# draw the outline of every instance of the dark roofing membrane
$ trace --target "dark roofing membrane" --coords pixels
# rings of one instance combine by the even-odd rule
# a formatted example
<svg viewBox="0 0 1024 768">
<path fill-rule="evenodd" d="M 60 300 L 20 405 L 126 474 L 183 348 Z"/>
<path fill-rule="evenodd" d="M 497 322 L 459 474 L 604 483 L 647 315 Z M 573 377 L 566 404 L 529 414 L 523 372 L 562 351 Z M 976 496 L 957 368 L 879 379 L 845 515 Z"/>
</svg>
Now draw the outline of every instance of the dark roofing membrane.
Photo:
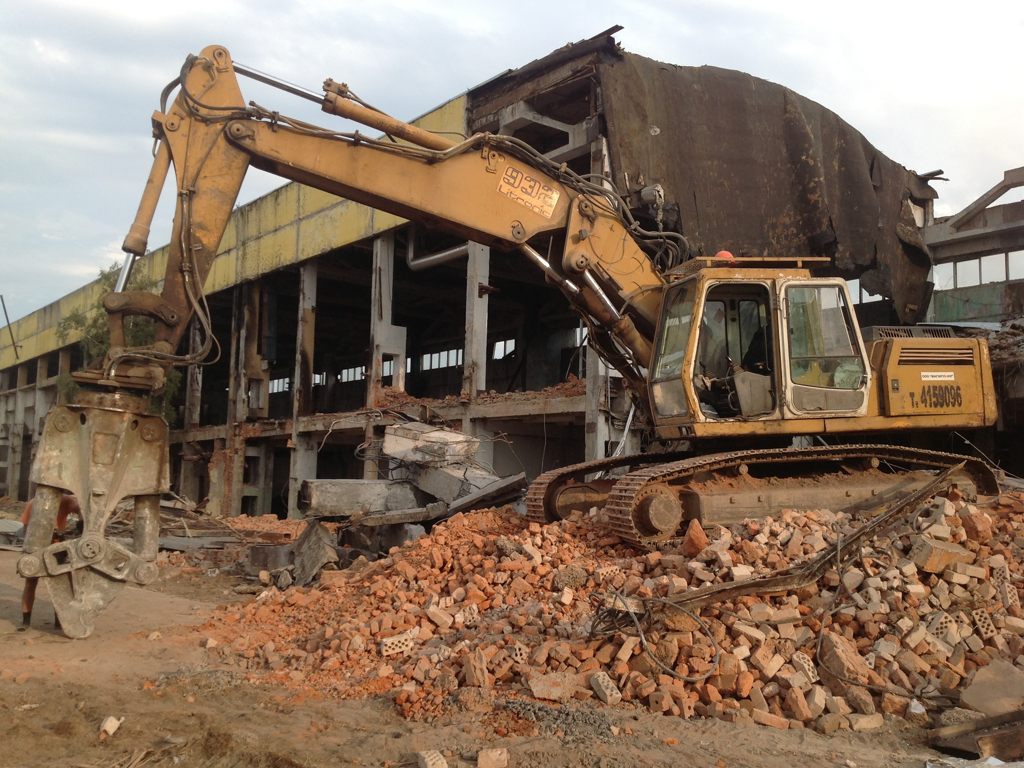
<svg viewBox="0 0 1024 768">
<path fill-rule="evenodd" d="M 683 229 L 691 244 L 707 255 L 726 249 L 738 256 L 790 256 L 827 255 L 833 257 L 833 274 L 859 278 L 865 290 L 893 299 L 893 308 L 902 323 L 922 319 L 932 292 L 927 279 L 931 261 L 909 204 L 937 196 L 924 179 L 878 151 L 867 139 L 835 113 L 785 87 L 741 72 L 714 67 L 675 66 L 621 51 L 607 32 L 565 48 L 487 83 L 473 93 L 473 98 L 516 86 L 579 57 L 591 58 L 596 67 L 606 125 L 613 182 L 619 187 L 662 184 L 667 202 L 678 204 Z"/>
</svg>

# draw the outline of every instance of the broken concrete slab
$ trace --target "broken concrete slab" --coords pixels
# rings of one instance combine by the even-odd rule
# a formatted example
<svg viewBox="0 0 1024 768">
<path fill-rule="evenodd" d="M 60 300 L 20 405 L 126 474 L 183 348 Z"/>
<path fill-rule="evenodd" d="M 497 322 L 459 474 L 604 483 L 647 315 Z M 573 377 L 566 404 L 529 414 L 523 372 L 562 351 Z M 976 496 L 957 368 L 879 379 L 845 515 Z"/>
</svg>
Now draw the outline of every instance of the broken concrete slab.
<svg viewBox="0 0 1024 768">
<path fill-rule="evenodd" d="M 466 462 L 474 458 L 479 448 L 480 442 L 478 438 L 441 427 L 415 422 L 386 427 L 382 450 L 387 456 L 401 461 L 443 465 L 451 463 Z"/>
<path fill-rule="evenodd" d="M 299 497 L 300 508 L 310 516 L 358 516 L 376 512 L 417 508 L 422 507 L 424 501 L 411 483 L 391 480 L 311 479 L 303 481 Z"/>
<path fill-rule="evenodd" d="M 261 571 L 273 572 L 278 571 L 293 564 L 293 544 L 255 544 L 249 546 L 244 563 L 245 572 L 250 575 L 258 575 Z"/>
<path fill-rule="evenodd" d="M 294 556 L 294 570 L 292 574 L 295 583 L 301 586 L 308 585 L 326 564 L 338 562 L 339 558 L 336 548 L 336 536 L 322 524 L 317 521 L 311 521 L 295 543 L 293 548 Z"/>
<path fill-rule="evenodd" d="M 500 482 L 501 478 L 480 468 L 466 464 L 434 466 L 424 464 L 409 466 L 409 479 L 416 487 L 440 500 L 450 503 L 461 497 L 480 491 Z"/>
<path fill-rule="evenodd" d="M 449 505 L 449 513 L 453 514 L 487 506 L 495 506 L 509 502 L 521 496 L 527 485 L 525 473 L 520 473 L 515 475 L 497 479 L 491 484 L 457 499 Z"/>
<path fill-rule="evenodd" d="M 995 659 L 988 665 L 978 670 L 970 684 L 961 693 L 961 704 L 988 715 L 997 715 L 1007 713 L 1024 707 L 1024 671 L 1010 663 L 1000 659 Z"/>
<path fill-rule="evenodd" d="M 411 509 L 399 509 L 374 512 L 358 518 L 358 525 L 369 527 L 389 526 L 434 520 L 443 516 L 450 510 L 445 502 L 432 502 L 424 506 Z"/>
</svg>

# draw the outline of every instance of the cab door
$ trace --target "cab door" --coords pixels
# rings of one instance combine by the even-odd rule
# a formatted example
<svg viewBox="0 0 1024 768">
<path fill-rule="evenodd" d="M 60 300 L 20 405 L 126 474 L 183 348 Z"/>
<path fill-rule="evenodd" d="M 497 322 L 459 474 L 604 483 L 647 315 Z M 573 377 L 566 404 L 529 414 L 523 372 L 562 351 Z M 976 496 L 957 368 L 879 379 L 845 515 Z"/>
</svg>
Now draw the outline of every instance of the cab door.
<svg viewBox="0 0 1024 768">
<path fill-rule="evenodd" d="M 779 280 L 779 305 L 781 312 L 783 368 L 781 379 L 785 394 L 785 417 L 800 418 L 810 415 L 859 416 L 867 414 L 870 371 L 862 339 L 855 323 L 847 288 L 844 280 Z"/>
<path fill-rule="evenodd" d="M 693 413 L 692 401 L 684 383 L 692 376 L 694 339 L 692 333 L 697 301 L 697 279 L 691 278 L 667 289 L 663 312 L 660 323 L 654 359 L 649 371 L 650 397 L 654 418 L 657 423 L 691 417 Z"/>
</svg>

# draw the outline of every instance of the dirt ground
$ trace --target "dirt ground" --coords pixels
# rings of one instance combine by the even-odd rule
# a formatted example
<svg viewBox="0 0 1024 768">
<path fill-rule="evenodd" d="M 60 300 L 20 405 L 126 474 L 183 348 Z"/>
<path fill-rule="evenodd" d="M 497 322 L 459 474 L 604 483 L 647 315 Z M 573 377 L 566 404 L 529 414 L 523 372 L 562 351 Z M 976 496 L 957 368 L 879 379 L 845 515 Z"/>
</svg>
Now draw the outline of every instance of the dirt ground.
<svg viewBox="0 0 1024 768">
<path fill-rule="evenodd" d="M 15 575 L 16 552 L 0 551 L 0 766 L 138 767 L 179 765 L 223 768 L 249 766 L 413 766 L 417 750 L 441 749 L 451 766 L 473 766 L 481 747 L 508 747 L 511 766 L 611 768 L 622 766 L 842 766 L 922 766 L 933 753 L 923 746 L 923 732 L 897 719 L 880 732 L 826 737 L 809 730 L 781 731 L 714 720 L 685 721 L 621 707 L 611 709 L 598 704 L 550 706 L 533 701 L 496 702 L 493 711 L 460 710 L 431 725 L 402 720 L 387 695 L 360 701 L 325 700 L 247 681 L 243 672 L 223 666 L 215 655 L 202 647 L 205 639 L 199 627 L 219 603 L 253 599 L 233 593 L 231 578 L 166 569 L 160 581 L 150 589 L 127 588 L 98 620 L 92 637 L 71 641 L 55 630 L 45 589 L 40 589 L 32 630 L 18 633 L 21 580 Z M 101 743 L 97 730 L 106 716 L 126 718 L 113 737 Z"/>
</svg>

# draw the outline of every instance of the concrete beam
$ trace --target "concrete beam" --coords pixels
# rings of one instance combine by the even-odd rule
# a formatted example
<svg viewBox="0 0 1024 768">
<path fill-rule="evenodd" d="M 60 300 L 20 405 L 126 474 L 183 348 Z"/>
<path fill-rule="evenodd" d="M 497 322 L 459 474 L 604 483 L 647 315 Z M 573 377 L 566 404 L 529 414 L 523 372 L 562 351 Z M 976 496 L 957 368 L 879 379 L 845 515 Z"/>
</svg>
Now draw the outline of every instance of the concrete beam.
<svg viewBox="0 0 1024 768">
<path fill-rule="evenodd" d="M 566 140 L 564 144 L 545 153 L 545 157 L 557 162 L 565 162 L 587 154 L 590 150 L 591 143 L 597 136 L 597 119 L 589 117 L 576 124 L 565 123 L 539 113 L 524 101 L 520 101 L 501 109 L 498 113 L 499 133 L 508 135 L 512 135 L 521 128 L 531 125 L 541 125 L 565 134 Z"/>
<path fill-rule="evenodd" d="M 1003 179 L 982 195 L 963 209 L 946 220 L 950 228 L 957 231 L 971 224 L 974 218 L 1007 192 L 1015 188 L 1024 186 L 1024 166 L 1005 171 Z"/>
</svg>

